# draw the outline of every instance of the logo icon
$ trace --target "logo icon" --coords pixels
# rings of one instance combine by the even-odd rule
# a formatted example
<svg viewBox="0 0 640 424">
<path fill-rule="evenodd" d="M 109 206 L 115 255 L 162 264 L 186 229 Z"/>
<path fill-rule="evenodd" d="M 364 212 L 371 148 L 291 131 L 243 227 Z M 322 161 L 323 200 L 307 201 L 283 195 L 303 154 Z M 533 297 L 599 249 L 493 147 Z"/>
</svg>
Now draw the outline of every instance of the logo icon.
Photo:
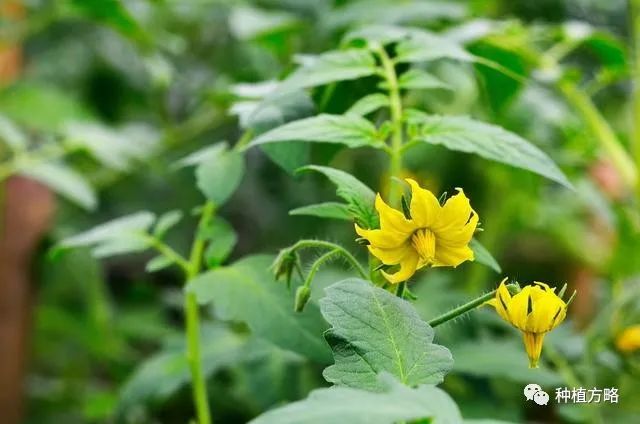
<svg viewBox="0 0 640 424">
<path fill-rule="evenodd" d="M 550 399 L 548 394 L 542 390 L 541 386 L 537 384 L 528 384 L 524 389 L 524 393 L 525 397 L 528 401 L 533 400 L 536 404 L 541 405 L 547 405 Z"/>
</svg>

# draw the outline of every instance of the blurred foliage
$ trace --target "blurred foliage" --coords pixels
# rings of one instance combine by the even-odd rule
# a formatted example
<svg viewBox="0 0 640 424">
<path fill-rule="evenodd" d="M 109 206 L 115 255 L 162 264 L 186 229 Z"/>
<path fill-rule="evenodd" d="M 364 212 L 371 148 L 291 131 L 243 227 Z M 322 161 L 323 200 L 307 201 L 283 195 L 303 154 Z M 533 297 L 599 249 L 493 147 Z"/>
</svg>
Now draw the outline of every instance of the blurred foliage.
<svg viewBox="0 0 640 424">
<path fill-rule="evenodd" d="M 375 227 L 376 216 L 361 203 L 373 192 L 346 193 L 336 167 L 357 176 L 364 186 L 380 191 L 388 179 L 384 154 L 369 147 L 353 150 L 322 143 L 294 143 L 299 136 L 328 128 L 327 114 L 338 114 L 359 131 L 353 136 L 335 131 L 333 140 L 355 148 L 364 135 L 374 142 L 379 133 L 362 115 L 381 123 L 387 99 L 378 96 L 356 101 L 377 90 L 373 57 L 359 57 L 357 30 L 364 25 L 406 25 L 431 31 L 439 37 L 423 52 L 408 49 L 404 54 L 428 54 L 444 59 L 398 67 L 415 73 L 404 80 L 407 106 L 440 115 L 470 115 L 491 123 L 472 130 L 486 135 L 486 145 L 517 143 L 496 129 L 500 126 L 532 142 L 535 152 L 516 151 L 511 162 L 576 188 L 573 192 L 528 172 L 479 158 L 446 137 L 435 146 L 417 142 L 405 159 L 406 172 L 438 193 L 464 187 L 480 216 L 484 232 L 477 237 L 499 262 L 502 273 L 520 281 L 566 282 L 579 293 L 566 323 L 550 335 L 541 369 L 527 370 L 516 333 L 485 309 L 437 329 L 434 344 L 448 346 L 456 362 L 441 386 L 458 405 L 464 418 L 489 418 L 521 422 L 636 422 L 639 418 L 640 356 L 616 351 L 615 338 L 623 329 L 640 322 L 640 217 L 637 166 L 640 162 L 634 118 L 634 29 L 628 26 L 625 2 L 590 0 L 503 1 L 309 1 L 275 0 L 237 1 L 201 0 L 59 1 L 25 0 L 26 17 L 0 23 L 0 45 L 22 45 L 25 61 L 19 80 L 0 88 L 0 178 L 22 173 L 45 183 L 60 195 L 56 219 L 46 246 L 120 216 L 143 217 L 134 226 L 112 227 L 88 241 L 75 239 L 74 246 L 92 245 L 93 254 L 129 253 L 98 263 L 85 248 L 41 254 L 37 266 L 37 292 L 27 389 L 29 423 L 88 422 L 184 422 L 193 415 L 182 336 L 182 274 L 168 262 L 141 251 L 149 246 L 128 236 L 141 229 L 169 242 L 181 254 L 188 251 L 203 190 L 207 198 L 223 204 L 209 231 L 217 237 L 205 253 L 209 267 L 273 259 L 246 254 L 276 251 L 303 238 L 322 237 L 356 250 L 350 219 L 354 215 Z M 316 409 L 329 402 L 321 370 L 332 361 L 316 319 L 300 320 L 291 310 L 295 287 L 256 285 L 265 276 L 238 277 L 230 267 L 208 271 L 189 285 L 207 304 L 204 315 L 232 324 L 206 323 L 203 329 L 205 368 L 215 422 L 246 422 L 273 407 L 305 398 L 315 388 Z M 427 320 L 485 290 L 494 288 L 501 277 L 492 269 L 472 262 L 454 271 L 431 271 L 410 287 L 421 319 Z M 534 408 L 522 400 L 522 386 L 533 381 L 546 387 L 619 387 L 620 404 Z M 409 396 L 418 403 L 433 396 L 383 379 L 372 382 L 388 390 L 364 401 L 373 408 L 381 400 L 399 406 Z M 320 316 L 317 304 L 325 286 L 352 275 L 331 266 L 318 272 L 306 314 Z M 558 170 L 539 165 L 537 151 L 558 163 Z M 296 333 L 311 334 L 308 346 L 297 345 Z M 293 171 L 311 163 L 323 175 Z M 286 77 L 292 91 L 278 92 L 278 80 Z M 282 422 L 275 411 L 256 422 Z M 268 314 L 279 314 L 280 326 L 269 326 Z M 240 303 L 241 317 L 228 306 L 227 299 Z M 257 145 L 242 156 L 237 145 Z M 340 46 L 341 57 L 321 55 Z M 224 281 L 212 290 L 206 279 Z M 170 215 L 140 215 L 142 209 Z M 345 400 L 359 395 L 343 388 Z M 328 74 L 317 62 L 328 61 Z"/>
</svg>

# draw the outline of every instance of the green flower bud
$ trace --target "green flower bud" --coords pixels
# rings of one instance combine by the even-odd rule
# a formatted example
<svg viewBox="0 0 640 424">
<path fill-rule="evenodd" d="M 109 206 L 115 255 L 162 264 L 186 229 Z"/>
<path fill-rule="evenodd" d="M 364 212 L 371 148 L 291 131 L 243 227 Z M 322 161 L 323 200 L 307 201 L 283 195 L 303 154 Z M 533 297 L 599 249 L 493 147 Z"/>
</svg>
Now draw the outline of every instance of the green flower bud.
<svg viewBox="0 0 640 424">
<path fill-rule="evenodd" d="M 305 306 L 308 302 L 310 298 L 311 292 L 310 288 L 305 285 L 299 286 L 296 292 L 294 308 L 295 312 L 302 312 Z"/>
</svg>

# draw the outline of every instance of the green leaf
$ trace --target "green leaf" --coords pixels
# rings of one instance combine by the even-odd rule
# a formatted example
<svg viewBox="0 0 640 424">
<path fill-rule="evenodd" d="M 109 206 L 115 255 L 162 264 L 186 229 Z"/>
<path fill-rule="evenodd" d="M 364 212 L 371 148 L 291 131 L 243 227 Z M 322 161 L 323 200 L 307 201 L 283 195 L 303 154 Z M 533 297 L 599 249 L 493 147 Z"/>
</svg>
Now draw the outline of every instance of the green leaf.
<svg viewBox="0 0 640 424">
<path fill-rule="evenodd" d="M 343 171 L 328 167 L 311 165 L 299 169 L 298 172 L 309 171 L 315 171 L 321 173 L 331 180 L 337 187 L 337 195 L 346 201 L 351 216 L 367 228 L 377 228 L 379 224 L 377 212 L 374 208 L 375 194 L 372 190 L 360 181 L 351 175 Z"/>
<path fill-rule="evenodd" d="M 233 35 L 241 40 L 253 40 L 287 30 L 296 26 L 299 22 L 294 14 L 286 13 L 279 11 L 274 11 L 242 5 L 233 8 L 229 17 L 229 27 Z"/>
<path fill-rule="evenodd" d="M 26 135 L 10 120 L 4 116 L 0 115 L 0 141 L 4 142 L 11 150 L 16 151 L 24 150 L 27 146 L 28 143 Z"/>
<path fill-rule="evenodd" d="M 563 173 L 551 159 L 541 150 L 521 137 L 500 127 L 461 116 L 431 116 L 418 111 L 410 111 L 407 118 L 410 124 L 418 125 L 414 140 L 427 143 L 441 145 L 451 150 L 459 151 L 476 154 L 484 158 L 507 164 L 519 168 L 525 169 L 557 182 L 569 188 L 574 188 Z"/>
<path fill-rule="evenodd" d="M 325 289 L 327 296 L 320 300 L 322 314 L 333 327 L 324 335 L 333 349 L 335 364 L 325 369 L 322 375 L 331 383 L 370 390 L 381 390 L 378 374 L 384 372 L 391 373 L 405 385 L 434 384 L 442 382 L 444 375 L 451 369 L 453 362 L 450 352 L 444 347 L 433 344 L 434 331 L 426 322 L 422 321 L 416 311 L 410 303 L 368 282 L 358 279 L 347 279 Z"/>
<path fill-rule="evenodd" d="M 221 150 L 217 155 L 213 155 L 209 158 L 198 165 L 196 171 L 197 186 L 207 199 L 211 201 L 218 206 L 222 205 L 235 191 L 239 185 L 244 175 L 245 169 L 244 157 L 241 153 L 234 150 Z"/>
<path fill-rule="evenodd" d="M 80 101 L 70 95 L 68 91 L 64 91 L 52 85 L 21 82 L 0 91 L 0 102 L 3 114 L 22 126 L 48 132 L 58 131 L 62 130 L 65 124 L 73 120 L 79 121 L 91 119 L 91 114 Z"/>
<path fill-rule="evenodd" d="M 104 258 L 124 254 L 140 252 L 149 248 L 149 244 L 146 240 L 136 236 L 135 234 L 123 234 L 117 238 L 103 242 L 91 250 L 91 254 L 96 258 Z"/>
<path fill-rule="evenodd" d="M 468 244 L 474 253 L 475 261 L 489 267 L 499 274 L 503 271 L 500 266 L 496 260 L 486 248 L 479 242 L 475 238 Z"/>
<path fill-rule="evenodd" d="M 208 265 L 212 267 L 219 265 L 225 261 L 231 253 L 237 242 L 237 236 L 233 228 L 226 221 L 221 218 L 217 217 L 213 222 L 209 230 L 210 232 L 209 243 L 205 252 L 205 259 Z"/>
<path fill-rule="evenodd" d="M 401 75 L 398 81 L 399 87 L 403 89 L 413 90 L 422 89 L 432 89 L 436 88 L 449 89 L 453 88 L 432 74 L 420 69 L 413 68 Z"/>
<path fill-rule="evenodd" d="M 381 147 L 385 144 L 378 137 L 376 128 L 366 119 L 353 115 L 334 115 L 323 114 L 291 122 L 271 130 L 257 137 L 250 143 L 249 147 L 267 143 L 273 143 L 295 141 L 330 143 L 336 143 L 345 145 L 351 148 L 355 148 L 364 146 Z"/>
<path fill-rule="evenodd" d="M 175 169 L 191 166 L 197 166 L 204 162 L 214 159 L 224 152 L 228 147 L 227 142 L 222 142 L 203 147 L 176 161 L 173 165 Z"/>
<path fill-rule="evenodd" d="M 156 272 L 166 268 L 174 264 L 174 259 L 167 257 L 163 255 L 158 255 L 150 260 L 145 266 L 145 270 L 150 273 Z"/>
<path fill-rule="evenodd" d="M 70 168 L 62 164 L 50 163 L 38 163 L 20 171 L 21 174 L 28 176 L 46 185 L 59 194 L 63 196 L 72 202 L 86 209 L 91 210 L 95 209 L 97 203 L 97 199 L 94 190 L 87 182 L 83 176 Z"/>
<path fill-rule="evenodd" d="M 330 51 L 317 56 L 302 56 L 299 58 L 303 65 L 283 81 L 279 89 L 284 90 L 292 90 L 302 88 L 307 88 L 339 81 L 350 80 L 372 75 L 376 72 L 376 65 L 375 60 L 370 51 L 363 49 L 351 49 L 342 51 Z"/>
<path fill-rule="evenodd" d="M 144 36 L 142 29 L 124 6 L 119 0 L 73 0 L 64 5 L 70 7 L 70 11 L 78 13 L 102 23 L 108 25 L 122 33 L 123 35 L 134 38 L 140 38 Z"/>
<path fill-rule="evenodd" d="M 371 23 L 421 23 L 444 20 L 457 20 L 464 17 L 466 12 L 465 5 L 453 2 L 431 0 L 427 2 L 418 1 L 400 2 L 391 2 L 383 0 L 362 0 L 350 2 L 330 12 L 326 20 L 331 27 L 341 27 L 354 26 L 353 24 L 366 22 Z"/>
<path fill-rule="evenodd" d="M 190 373 L 183 340 L 179 341 L 152 356 L 141 364 L 125 383 L 120 392 L 119 412 L 124 412 L 132 408 L 151 403 L 158 403 L 168 398 L 190 382 Z M 202 361 L 205 376 L 210 376 L 217 370 L 246 360 L 252 353 L 247 350 L 248 346 L 246 339 L 221 326 L 205 325 L 202 330 Z"/>
<path fill-rule="evenodd" d="M 129 215 L 104 223 L 86 231 L 60 241 L 59 246 L 65 248 L 70 248 L 95 245 L 113 242 L 122 239 L 129 239 L 133 233 L 145 233 L 151 226 L 156 218 L 151 212 L 139 212 L 134 214 Z"/>
<path fill-rule="evenodd" d="M 389 107 L 390 103 L 388 96 L 384 94 L 380 93 L 374 93 L 366 96 L 360 99 L 356 102 L 347 110 L 346 114 L 352 114 L 360 116 L 363 116 L 373 112 L 381 108 Z"/>
<path fill-rule="evenodd" d="M 325 363 L 330 361 L 329 349 L 322 338 L 326 325 L 321 316 L 317 307 L 309 303 L 302 313 L 293 312 L 293 296 L 286 286 L 275 281 L 269 269 L 274 258 L 266 255 L 258 255 L 244 258 L 228 266 L 219 268 L 203 274 L 190 282 L 185 290 L 195 294 L 200 304 L 212 304 L 222 319 L 226 320 L 246 322 L 255 334 L 268 340 L 280 347 L 299 353 L 318 362 Z"/>
<path fill-rule="evenodd" d="M 326 202 L 323 203 L 305 206 L 288 211 L 290 215 L 303 215 L 314 216 L 324 218 L 339 219 L 351 221 L 353 218 L 349 210 L 348 205 L 336 202 Z"/>
<path fill-rule="evenodd" d="M 267 412 L 251 421 L 250 424 L 388 424 L 429 418 L 427 422 L 435 424 L 457 424 L 463 422 L 460 412 L 454 401 L 442 390 L 434 386 L 426 385 L 415 388 L 409 388 L 397 382 L 388 375 L 384 375 L 379 384 L 383 391 L 377 393 L 352 388 L 338 387 L 315 389 L 307 398 Z"/>
<path fill-rule="evenodd" d="M 160 216 L 157 221 L 154 227 L 153 231 L 153 235 L 157 238 L 162 239 L 170 229 L 180 222 L 183 217 L 182 211 L 178 210 L 173 210 L 165 213 Z"/>
<path fill-rule="evenodd" d="M 534 382 L 543 386 L 555 386 L 562 382 L 560 376 L 542 364 L 536 369 L 528 369 L 527 364 L 527 359 L 523 344 L 516 340 L 475 340 L 451 347 L 451 351 L 455 360 L 453 372 L 480 377 L 494 378 L 498 377 L 524 384 Z"/>
<path fill-rule="evenodd" d="M 396 55 L 395 60 L 400 63 L 410 63 L 431 61 L 439 59 L 452 59 L 467 62 L 471 62 L 475 60 L 474 56 L 465 50 L 460 44 L 434 33 L 423 31 L 418 32 L 414 31 L 409 39 L 399 42 L 396 47 Z"/>
<path fill-rule="evenodd" d="M 121 171 L 131 168 L 133 162 L 147 157 L 154 148 L 158 139 L 157 134 L 148 127 L 137 124 L 132 124 L 117 130 L 99 124 L 85 122 L 79 123 L 75 122 L 65 125 L 64 130 L 66 139 L 65 144 L 71 146 L 84 148 L 100 163 L 110 168 Z"/>
</svg>

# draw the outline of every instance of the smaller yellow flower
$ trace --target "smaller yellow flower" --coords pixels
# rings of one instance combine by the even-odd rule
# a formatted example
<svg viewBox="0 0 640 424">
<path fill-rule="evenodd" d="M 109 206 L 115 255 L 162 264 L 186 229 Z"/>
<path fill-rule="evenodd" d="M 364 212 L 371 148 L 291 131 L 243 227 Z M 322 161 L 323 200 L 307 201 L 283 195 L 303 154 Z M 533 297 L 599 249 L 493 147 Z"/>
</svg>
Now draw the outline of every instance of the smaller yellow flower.
<svg viewBox="0 0 640 424">
<path fill-rule="evenodd" d="M 512 296 L 505 285 L 506 277 L 497 289 L 495 298 L 487 302 L 495 308 L 497 312 L 503 319 L 522 331 L 526 351 L 529 358 L 529 368 L 537 368 L 545 334 L 561 323 L 566 317 L 567 304 L 548 285 L 540 282 L 534 282 L 535 285 L 526 286 L 518 293 Z"/>
<path fill-rule="evenodd" d="M 407 280 L 419 269 L 426 266 L 440 267 L 445 266 L 455 267 L 468 260 L 474 260 L 474 254 L 468 245 L 476 229 L 479 218 L 470 205 L 469 200 L 461 189 L 441 206 L 435 196 L 429 191 L 420 187 L 413 179 L 405 179 L 411 187 L 412 193 L 409 209 L 410 217 L 386 204 L 378 194 L 375 201 L 375 206 L 380 218 L 380 229 L 367 230 L 356 225 L 355 229 L 358 234 L 369 242 L 368 248 L 371 254 L 379 259 L 384 265 L 399 265 L 398 270 L 391 274 L 383 272 L 384 277 L 390 282 L 396 284 Z"/>
<path fill-rule="evenodd" d="M 635 351 L 640 350 L 640 324 L 626 328 L 622 333 L 620 333 L 616 339 L 616 346 L 618 350 L 624 353 L 631 353 Z"/>
</svg>

